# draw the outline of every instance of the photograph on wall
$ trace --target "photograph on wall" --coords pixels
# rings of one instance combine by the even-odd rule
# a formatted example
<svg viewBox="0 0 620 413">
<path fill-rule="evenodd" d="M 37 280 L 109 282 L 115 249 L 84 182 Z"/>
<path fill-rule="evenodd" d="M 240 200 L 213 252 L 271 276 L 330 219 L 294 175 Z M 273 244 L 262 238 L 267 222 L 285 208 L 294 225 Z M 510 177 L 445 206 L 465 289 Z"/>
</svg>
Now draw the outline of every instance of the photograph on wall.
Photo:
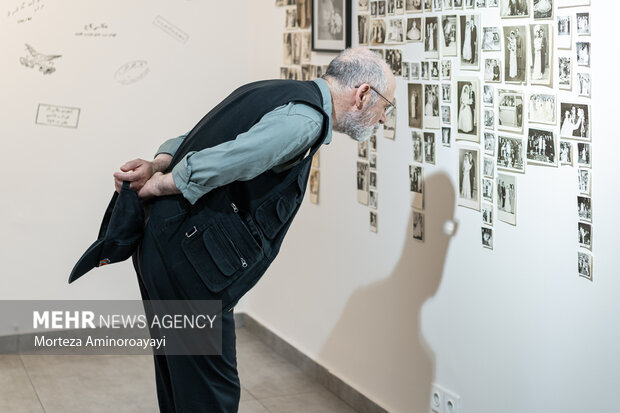
<svg viewBox="0 0 620 413">
<path fill-rule="evenodd" d="M 426 163 L 435 164 L 436 142 L 435 136 L 435 132 L 423 132 L 424 140 L 424 162 Z"/>
<path fill-rule="evenodd" d="M 483 200 L 490 202 L 493 202 L 493 181 L 490 179 L 486 178 L 482 178 L 482 194 Z"/>
<path fill-rule="evenodd" d="M 413 162 L 423 163 L 423 145 L 422 134 L 418 131 L 412 131 L 412 136 L 413 158 Z"/>
<path fill-rule="evenodd" d="M 407 13 L 421 13 L 422 11 L 422 0 L 406 0 L 405 5 L 406 14 Z"/>
<path fill-rule="evenodd" d="M 438 17 L 424 17 L 424 50 L 426 58 L 439 58 L 439 32 Z"/>
<path fill-rule="evenodd" d="M 386 29 L 385 20 L 381 19 L 371 19 L 370 45 L 375 46 L 382 45 L 385 43 L 385 39 Z"/>
<path fill-rule="evenodd" d="M 486 177 L 493 179 L 494 177 L 494 170 L 495 168 L 494 159 L 490 157 L 485 156 L 484 158 L 483 156 L 483 176 Z"/>
<path fill-rule="evenodd" d="M 312 168 L 310 174 L 309 178 L 309 182 L 310 202 L 314 204 L 318 204 L 319 202 L 320 175 L 319 169 Z"/>
<path fill-rule="evenodd" d="M 497 143 L 497 167 L 504 170 L 523 173 L 525 172 L 525 150 L 522 137 L 511 137 L 499 135 Z"/>
<path fill-rule="evenodd" d="M 394 76 L 401 76 L 402 72 L 402 51 L 399 49 L 385 49 L 385 61 L 390 67 Z"/>
<path fill-rule="evenodd" d="M 361 142 L 357 142 L 358 156 L 358 158 L 366 160 L 368 159 L 368 152 L 369 142 L 367 141 L 363 141 Z"/>
<path fill-rule="evenodd" d="M 312 24 L 313 42 L 312 46 L 314 51 L 340 52 L 351 45 L 350 32 L 351 34 L 351 0 L 314 0 L 311 20 Z"/>
<path fill-rule="evenodd" d="M 421 79 L 424 80 L 428 80 L 429 78 L 429 62 L 427 61 L 423 61 L 420 63 L 421 67 Z"/>
<path fill-rule="evenodd" d="M 571 142 L 567 141 L 560 141 L 559 155 L 559 159 L 560 165 L 568 165 L 573 166 L 573 146 Z"/>
<path fill-rule="evenodd" d="M 395 12 L 397 15 L 401 15 L 404 14 L 405 8 L 405 0 L 395 0 Z"/>
<path fill-rule="evenodd" d="M 558 78 L 558 85 L 560 89 L 571 90 L 572 86 L 572 61 L 571 57 L 565 56 L 558 56 L 558 71 L 559 69 Z"/>
<path fill-rule="evenodd" d="M 478 8 L 484 8 L 488 5 L 485 4 L 487 3 L 486 0 L 475 0 L 475 7 Z"/>
<path fill-rule="evenodd" d="M 311 63 L 311 33 L 309 32 L 302 32 L 301 35 L 302 39 L 301 56 L 301 62 L 304 63 Z"/>
<path fill-rule="evenodd" d="M 579 96 L 591 97 L 591 77 L 589 73 L 577 73 L 577 92 Z"/>
<path fill-rule="evenodd" d="M 456 9 L 463 9 L 463 0 L 453 0 L 453 8 Z"/>
<path fill-rule="evenodd" d="M 445 10 L 449 10 L 453 9 L 453 0 L 443 0 L 443 9 Z"/>
<path fill-rule="evenodd" d="M 441 33 L 442 45 L 442 56 L 457 56 L 457 15 L 442 15 L 441 18 L 442 28 Z"/>
<path fill-rule="evenodd" d="M 409 80 L 410 78 L 410 62 L 403 61 L 402 64 L 402 71 L 401 75 L 404 80 Z"/>
<path fill-rule="evenodd" d="M 420 241 L 424 241 L 424 214 L 421 212 L 413 211 L 412 221 L 412 225 L 413 233 L 412 237 Z"/>
<path fill-rule="evenodd" d="M 483 61 L 485 62 L 484 67 L 484 80 L 487 82 L 492 82 L 497 83 L 501 82 L 502 78 L 501 73 L 501 65 L 502 67 L 501 59 L 493 58 L 488 58 Z"/>
<path fill-rule="evenodd" d="M 441 76 L 442 80 L 451 80 L 452 72 L 452 61 L 448 59 L 443 59 L 441 62 Z"/>
<path fill-rule="evenodd" d="M 591 171 L 588 169 L 578 169 L 578 183 L 579 193 L 590 196 L 591 194 Z"/>
<path fill-rule="evenodd" d="M 550 94 L 534 93 L 529 95 L 528 106 L 528 121 L 532 123 L 539 123 L 543 124 L 556 125 L 556 96 Z"/>
<path fill-rule="evenodd" d="M 386 30 L 387 32 L 386 37 L 385 44 L 400 44 L 405 42 L 405 19 L 401 18 L 387 18 Z"/>
<path fill-rule="evenodd" d="M 297 28 L 297 18 L 296 13 L 297 13 L 296 9 L 287 9 L 285 12 L 285 29 L 287 30 L 291 30 Z"/>
<path fill-rule="evenodd" d="M 409 127 L 421 129 L 423 126 L 423 122 L 422 107 L 423 103 L 422 88 L 422 84 L 418 83 L 408 83 L 408 98 L 409 106 L 408 110 L 409 114 Z"/>
<path fill-rule="evenodd" d="M 422 18 L 407 18 L 407 25 L 406 40 L 410 42 L 421 42 L 423 33 L 422 30 Z"/>
<path fill-rule="evenodd" d="M 553 16 L 553 0 L 533 0 L 533 11 L 534 19 L 551 19 Z"/>
<path fill-rule="evenodd" d="M 486 106 L 494 106 L 494 100 L 495 90 L 494 86 L 485 84 L 483 87 L 483 104 Z"/>
<path fill-rule="evenodd" d="M 541 85 L 552 86 L 553 81 L 552 76 L 553 48 L 552 47 L 552 28 L 551 24 L 532 24 L 530 27 L 530 80 L 530 84 L 535 85 Z"/>
<path fill-rule="evenodd" d="M 449 125 L 451 124 L 451 106 L 447 105 L 442 105 L 441 108 L 441 120 L 442 124 Z"/>
<path fill-rule="evenodd" d="M 503 27 L 504 51 L 504 77 L 506 83 L 524 83 L 526 75 L 526 26 L 507 26 Z"/>
<path fill-rule="evenodd" d="M 500 0 L 500 17 L 505 18 L 510 18 L 529 17 L 530 13 L 529 6 L 532 0 Z"/>
<path fill-rule="evenodd" d="M 577 66 L 583 66 L 590 67 L 590 52 L 591 54 L 590 46 L 590 42 L 576 42 L 577 62 Z"/>
<path fill-rule="evenodd" d="M 586 253 L 578 252 L 578 275 L 587 279 L 592 280 L 592 256 Z"/>
<path fill-rule="evenodd" d="M 556 0 L 557 6 L 559 8 L 571 7 L 584 6 L 590 6 L 590 0 Z"/>
<path fill-rule="evenodd" d="M 561 121 L 560 137 L 565 138 L 569 138 L 590 141 L 590 112 L 589 105 L 585 104 L 571 103 L 560 103 L 560 123 Z"/>
<path fill-rule="evenodd" d="M 497 51 L 501 51 L 501 37 L 500 33 L 499 28 L 494 26 L 495 27 L 483 27 L 482 51 L 486 52 Z"/>
<path fill-rule="evenodd" d="M 432 0 L 423 0 L 423 10 L 426 11 L 431 12 L 432 10 Z"/>
<path fill-rule="evenodd" d="M 424 128 L 433 129 L 440 129 L 439 97 L 439 85 L 435 84 L 424 84 L 424 111 L 423 122 Z"/>
<path fill-rule="evenodd" d="M 423 199 L 424 185 L 423 174 L 423 170 L 422 166 L 413 165 L 409 165 L 410 192 L 410 202 L 412 207 L 422 210 L 424 206 Z"/>
<path fill-rule="evenodd" d="M 469 148 L 463 147 L 459 149 L 459 188 L 458 205 L 477 210 L 480 210 L 480 195 L 479 152 L 478 148 Z"/>
<path fill-rule="evenodd" d="M 438 81 L 440 77 L 440 73 L 439 62 L 438 60 L 433 60 L 431 61 L 430 62 L 430 80 L 434 80 Z"/>
<path fill-rule="evenodd" d="M 528 164 L 534 164 L 557 167 L 557 147 L 553 131 L 541 130 L 542 129 L 529 128 L 526 153 Z"/>
<path fill-rule="evenodd" d="M 499 7 L 499 0 L 487 0 L 487 7 Z"/>
<path fill-rule="evenodd" d="M 358 15 L 358 45 L 363 46 L 369 45 L 370 33 L 370 20 L 369 15 Z"/>
<path fill-rule="evenodd" d="M 377 208 L 378 210 L 378 195 L 377 191 L 371 189 L 370 191 L 369 189 L 369 207 L 376 210 Z"/>
<path fill-rule="evenodd" d="M 283 65 L 289 65 L 293 64 L 293 42 L 292 33 L 283 33 Z"/>
<path fill-rule="evenodd" d="M 450 147 L 451 145 L 451 127 L 442 127 L 441 131 L 442 135 L 442 145 L 446 147 Z"/>
<path fill-rule="evenodd" d="M 492 228 L 482 227 L 481 226 L 482 242 L 482 246 L 485 248 L 493 250 L 493 232 Z"/>
<path fill-rule="evenodd" d="M 393 105 L 394 103 L 395 108 L 388 113 L 390 114 L 385 115 L 384 132 L 384 138 L 395 139 L 396 133 L 397 111 L 397 106 L 396 97 L 392 101 Z"/>
<path fill-rule="evenodd" d="M 511 90 L 498 89 L 498 129 L 515 133 L 523 133 L 523 92 Z"/>
<path fill-rule="evenodd" d="M 418 62 L 411 62 L 410 69 L 410 79 L 413 80 L 418 80 L 420 76 L 420 63 Z"/>
<path fill-rule="evenodd" d="M 497 219 L 512 225 L 516 225 L 517 197 L 517 189 L 516 176 L 500 173 L 498 173 L 496 181 L 497 191 Z"/>
<path fill-rule="evenodd" d="M 291 62 L 295 65 L 300 65 L 301 63 L 302 49 L 302 33 L 300 32 L 295 32 L 297 33 L 292 33 L 293 45 L 293 62 Z"/>
<path fill-rule="evenodd" d="M 296 11 L 297 27 L 302 29 L 306 29 L 310 27 L 311 21 L 311 6 L 312 0 L 296 0 Z"/>
<path fill-rule="evenodd" d="M 378 215 L 376 211 L 370 211 L 369 220 L 369 228 L 371 232 L 373 232 L 377 233 L 378 231 Z"/>
<path fill-rule="evenodd" d="M 483 122 L 485 129 L 489 129 L 494 130 L 495 128 L 495 113 L 493 109 L 491 109 L 485 108 L 484 111 Z"/>
<path fill-rule="evenodd" d="M 461 70 L 479 70 L 480 64 L 480 50 L 481 44 L 479 37 L 481 33 L 480 28 L 480 14 L 475 14 L 471 15 L 465 15 L 459 16 L 460 44 L 460 54 Z"/>
<path fill-rule="evenodd" d="M 442 103 L 451 103 L 451 84 L 444 83 L 443 85 L 442 83 Z"/>
<path fill-rule="evenodd" d="M 377 16 L 380 17 L 386 17 L 386 1 L 384 0 L 378 0 L 377 3 Z"/>
<path fill-rule="evenodd" d="M 490 132 L 484 132 L 484 150 L 485 154 L 494 155 L 495 155 L 496 140 L 495 135 L 494 133 Z"/>
<path fill-rule="evenodd" d="M 371 171 L 376 170 L 377 164 L 377 156 L 376 152 L 369 152 L 368 161 L 369 163 L 369 167 Z"/>
<path fill-rule="evenodd" d="M 464 78 L 457 79 L 456 83 L 458 110 L 457 113 L 457 140 L 461 139 L 479 143 L 480 94 L 479 81 L 477 78 Z"/>
<path fill-rule="evenodd" d="M 571 22 L 571 15 L 563 15 L 557 17 L 557 30 L 556 47 L 560 49 L 571 49 L 572 45 Z"/>
<path fill-rule="evenodd" d="M 368 12 L 369 10 L 369 0 L 357 0 L 358 4 L 357 9 L 358 12 Z"/>
<path fill-rule="evenodd" d="M 586 12 L 584 13 L 577 13 L 576 18 L 576 30 L 578 35 L 587 35 L 589 36 L 591 34 L 590 29 L 590 14 Z"/>
<path fill-rule="evenodd" d="M 483 203 L 481 207 L 482 221 L 485 225 L 493 226 L 493 205 L 491 204 L 485 204 Z"/>
<path fill-rule="evenodd" d="M 590 168 L 592 164 L 591 161 L 591 145 L 586 143 L 577 143 L 577 165 L 581 167 L 585 167 Z"/>
<path fill-rule="evenodd" d="M 578 242 L 580 247 L 586 248 L 592 250 L 592 225 L 588 223 L 582 222 L 578 222 Z"/>
<path fill-rule="evenodd" d="M 467 9 L 473 9 L 474 7 L 474 0 L 464 0 L 464 8 Z"/>
<path fill-rule="evenodd" d="M 368 205 L 369 177 L 369 164 L 366 162 L 357 161 L 357 201 L 362 204 Z"/>
<path fill-rule="evenodd" d="M 582 196 L 577 196 L 577 207 L 578 215 L 579 219 L 588 222 L 592 222 L 592 201 L 590 197 Z"/>
</svg>

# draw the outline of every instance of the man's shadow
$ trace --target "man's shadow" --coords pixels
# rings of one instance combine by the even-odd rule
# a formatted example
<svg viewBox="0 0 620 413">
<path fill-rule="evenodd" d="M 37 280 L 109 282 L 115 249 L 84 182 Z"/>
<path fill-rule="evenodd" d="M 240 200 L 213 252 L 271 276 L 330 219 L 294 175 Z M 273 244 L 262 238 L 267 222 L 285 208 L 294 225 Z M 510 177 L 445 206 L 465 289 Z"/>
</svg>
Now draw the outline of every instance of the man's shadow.
<svg viewBox="0 0 620 413">
<path fill-rule="evenodd" d="M 359 288 L 350 297 L 332 331 L 318 355 L 318 360 L 338 360 L 345 351 L 348 358 L 354 358 L 361 367 L 357 371 L 367 379 L 348 384 L 367 394 L 367 389 L 382 388 L 382 398 L 369 397 L 390 412 L 427 412 L 430 408 L 431 385 L 435 376 L 435 360 L 434 353 L 422 335 L 421 326 L 421 313 L 424 303 L 436 294 L 442 277 L 446 254 L 451 236 L 444 233 L 444 224 L 454 219 L 455 191 L 451 181 L 446 174 L 434 174 L 424 181 L 425 209 L 425 242 L 413 239 L 413 214 L 409 214 L 407 235 L 402 244 L 401 256 L 390 274 L 381 280 Z"/>
</svg>

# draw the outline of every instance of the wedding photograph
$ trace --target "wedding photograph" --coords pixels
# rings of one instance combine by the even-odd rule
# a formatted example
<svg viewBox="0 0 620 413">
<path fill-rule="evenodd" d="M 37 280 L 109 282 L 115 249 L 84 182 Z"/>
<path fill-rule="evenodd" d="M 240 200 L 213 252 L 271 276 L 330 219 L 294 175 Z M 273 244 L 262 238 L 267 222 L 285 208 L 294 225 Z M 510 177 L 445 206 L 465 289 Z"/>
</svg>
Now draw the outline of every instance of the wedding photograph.
<svg viewBox="0 0 620 413">
<path fill-rule="evenodd" d="M 481 44 L 479 39 L 480 33 L 480 14 L 474 14 L 470 15 L 463 15 L 459 16 L 460 44 L 460 54 L 461 70 L 479 70 L 480 64 L 480 57 L 479 59 Z"/>
<path fill-rule="evenodd" d="M 592 225 L 588 223 L 578 222 L 578 243 L 580 247 L 586 248 L 592 250 Z"/>
<path fill-rule="evenodd" d="M 499 28 L 494 26 L 495 27 L 483 27 L 482 51 L 487 52 L 497 51 L 501 51 L 501 37 L 500 33 Z"/>
<path fill-rule="evenodd" d="M 560 89 L 571 90 L 572 86 L 572 58 L 568 56 L 558 56 L 558 85 Z"/>
<path fill-rule="evenodd" d="M 409 127 L 421 129 L 423 127 L 422 100 L 423 102 L 422 89 L 422 84 L 418 83 L 408 83 L 408 99 Z"/>
<path fill-rule="evenodd" d="M 388 18 L 386 25 L 386 35 L 385 44 L 400 44 L 405 42 L 405 30 L 406 20 L 402 18 Z"/>
<path fill-rule="evenodd" d="M 493 226 L 493 205 L 491 204 L 485 204 L 483 203 L 481 207 L 482 221 L 485 225 Z"/>
<path fill-rule="evenodd" d="M 560 103 L 560 123 L 561 121 L 560 137 L 567 138 L 590 141 L 590 110 L 589 105 L 585 104 L 571 103 Z"/>
<path fill-rule="evenodd" d="M 577 13 L 576 18 L 576 26 L 577 34 L 580 35 L 587 35 L 589 36 L 591 34 L 590 29 L 590 14 L 586 12 L 584 13 Z"/>
<path fill-rule="evenodd" d="M 487 82 L 492 82 L 497 83 L 501 82 L 501 60 L 496 58 L 489 59 L 485 59 L 484 72 L 484 80 Z"/>
<path fill-rule="evenodd" d="M 435 59 L 439 58 L 439 36 L 438 17 L 424 17 L 424 50 L 426 58 L 431 58 Z"/>
<path fill-rule="evenodd" d="M 445 59 L 441 60 L 441 76 L 442 80 L 451 80 L 452 68 L 452 61 L 448 59 Z"/>
<path fill-rule="evenodd" d="M 592 256 L 586 253 L 578 252 L 578 272 L 579 276 L 583 277 L 591 281 L 592 281 Z"/>
<path fill-rule="evenodd" d="M 483 157 L 483 176 L 486 177 L 493 179 L 494 177 L 494 170 L 495 168 L 494 163 L 494 159 L 490 157 Z"/>
<path fill-rule="evenodd" d="M 409 42 L 422 42 L 422 34 L 423 36 L 422 27 L 422 18 L 411 18 L 411 17 L 407 19 L 407 25 L 406 40 Z"/>
<path fill-rule="evenodd" d="M 406 0 L 405 7 L 406 13 L 421 13 L 422 11 L 422 0 Z"/>
<path fill-rule="evenodd" d="M 515 172 L 525 173 L 525 150 L 522 138 L 520 137 L 508 137 L 499 135 L 497 143 L 497 168 Z"/>
<path fill-rule="evenodd" d="M 498 129 L 501 130 L 516 133 L 523 133 L 523 93 L 515 90 L 510 90 L 498 89 Z"/>
<path fill-rule="evenodd" d="M 434 80 L 438 81 L 440 78 L 440 72 L 439 61 L 437 60 L 433 60 L 429 62 L 430 64 L 430 80 Z"/>
<path fill-rule="evenodd" d="M 526 154 L 528 164 L 551 166 L 557 167 L 557 158 L 555 137 L 553 131 L 551 131 L 529 128 L 528 132 L 528 136 Z"/>
<path fill-rule="evenodd" d="M 319 204 L 320 179 L 320 169 L 311 168 L 309 179 L 310 202 L 314 204 Z"/>
<path fill-rule="evenodd" d="M 590 67 L 590 55 L 591 51 L 590 47 L 590 42 L 576 42 L 577 60 L 577 66 L 583 66 Z"/>
<path fill-rule="evenodd" d="M 442 56 L 457 56 L 457 15 L 441 15 L 442 28 L 441 32 L 442 46 Z"/>
<path fill-rule="evenodd" d="M 413 211 L 412 227 L 413 231 L 412 233 L 413 238 L 424 242 L 424 214 L 421 212 Z"/>
<path fill-rule="evenodd" d="M 385 116 L 384 131 L 384 137 L 390 139 L 395 139 L 396 134 L 397 112 L 396 107 L 397 109 L 397 102 L 395 97 L 392 102 L 395 106 L 395 110 L 393 110 Z"/>
<path fill-rule="evenodd" d="M 588 73 L 577 73 L 577 92 L 579 96 L 591 98 L 591 75 Z"/>
<path fill-rule="evenodd" d="M 424 84 L 424 111 L 423 122 L 424 128 L 431 129 L 440 129 L 439 96 L 439 85 L 435 84 Z"/>
<path fill-rule="evenodd" d="M 463 78 L 456 81 L 457 97 L 458 108 L 457 113 L 457 140 L 461 139 L 479 143 L 479 122 L 480 104 L 479 79 L 475 78 Z"/>
<path fill-rule="evenodd" d="M 500 17 L 505 18 L 512 18 L 529 17 L 530 12 L 529 8 L 530 0 L 500 0 Z"/>
<path fill-rule="evenodd" d="M 559 159 L 560 165 L 566 165 L 573 166 L 573 144 L 569 141 L 560 141 L 559 154 Z"/>
<path fill-rule="evenodd" d="M 369 190 L 369 207 L 376 210 L 377 208 L 378 210 L 378 193 L 374 190 Z"/>
<path fill-rule="evenodd" d="M 435 164 L 436 143 L 435 132 L 423 132 L 424 140 L 424 163 Z"/>
<path fill-rule="evenodd" d="M 530 84 L 535 85 L 539 85 L 552 86 L 553 82 L 551 70 L 553 61 L 552 24 L 530 24 L 530 70 L 529 72 Z"/>
<path fill-rule="evenodd" d="M 386 28 L 385 20 L 381 19 L 371 19 L 370 24 L 370 45 L 375 46 L 379 46 L 385 44 Z"/>
<path fill-rule="evenodd" d="M 402 68 L 401 75 L 404 80 L 410 80 L 410 62 L 403 61 L 402 64 Z"/>
<path fill-rule="evenodd" d="M 482 192 L 483 200 L 490 202 L 493 202 L 493 181 L 492 179 L 482 178 Z"/>
<path fill-rule="evenodd" d="M 358 150 L 358 158 L 360 158 L 366 160 L 368 159 L 368 148 L 369 144 L 367 140 L 362 142 L 358 142 L 357 144 Z"/>
<path fill-rule="evenodd" d="M 420 63 L 418 62 L 411 62 L 410 69 L 410 79 L 413 80 L 418 80 L 420 77 Z"/>
<path fill-rule="evenodd" d="M 485 154 L 495 155 L 496 140 L 495 135 L 494 133 L 488 132 L 484 132 L 484 150 Z"/>
<path fill-rule="evenodd" d="M 532 123 L 536 123 L 553 125 L 557 125 L 556 116 L 556 96 L 549 94 L 533 93 L 528 96 L 528 121 Z"/>
<path fill-rule="evenodd" d="M 391 67 L 394 76 L 401 76 L 402 66 L 402 51 L 399 49 L 385 49 L 385 60 L 387 64 Z"/>
<path fill-rule="evenodd" d="M 582 196 L 577 196 L 577 207 L 579 219 L 584 220 L 582 221 L 592 222 L 592 201 L 590 197 Z"/>
<path fill-rule="evenodd" d="M 534 19 L 553 19 L 553 0 L 533 0 L 533 11 Z"/>
<path fill-rule="evenodd" d="M 483 104 L 486 106 L 494 106 L 494 100 L 495 90 L 494 86 L 485 84 L 483 87 Z"/>
<path fill-rule="evenodd" d="M 590 196 L 591 194 L 591 171 L 588 169 L 578 169 L 578 183 L 579 193 Z"/>
<path fill-rule="evenodd" d="M 417 131 L 412 131 L 412 136 L 413 158 L 413 162 L 423 163 L 423 142 L 421 133 Z"/>
<path fill-rule="evenodd" d="M 504 52 L 504 77 L 506 83 L 524 83 L 526 75 L 526 26 L 503 26 Z"/>
<path fill-rule="evenodd" d="M 489 129 L 494 130 L 495 128 L 495 113 L 493 109 L 489 109 L 485 108 L 484 111 L 484 117 L 483 115 L 484 121 L 484 125 L 485 129 Z"/>
<path fill-rule="evenodd" d="M 350 34 L 351 32 L 351 0 L 323 0 L 312 2 L 312 12 L 311 21 L 313 37 L 312 46 L 313 51 L 325 51 L 338 52 L 343 50 L 350 46 L 351 42 Z"/>
<path fill-rule="evenodd" d="M 451 84 L 445 83 L 441 85 L 442 87 L 442 100 L 441 98 L 442 103 L 451 103 Z"/>
<path fill-rule="evenodd" d="M 482 246 L 485 248 L 493 250 L 493 232 L 492 228 L 482 227 L 481 228 L 482 242 Z"/>
<path fill-rule="evenodd" d="M 373 232 L 377 233 L 378 231 L 378 216 L 376 211 L 371 210 L 369 216 L 369 228 L 371 232 Z"/>
<path fill-rule="evenodd" d="M 368 205 L 369 177 L 369 165 L 367 162 L 363 162 L 357 161 L 357 201 L 364 205 Z"/>
<path fill-rule="evenodd" d="M 413 165 L 409 165 L 410 192 L 410 202 L 412 207 L 421 210 L 423 210 L 424 205 L 423 200 L 423 191 L 424 187 L 423 176 L 423 170 L 422 166 Z"/>
<path fill-rule="evenodd" d="M 370 19 L 369 15 L 364 15 L 360 14 L 358 17 L 358 42 L 360 46 L 364 46 L 369 45 L 370 33 Z"/>
<path fill-rule="evenodd" d="M 577 166 L 591 168 L 592 164 L 591 159 L 591 145 L 586 143 L 577 143 Z"/>
<path fill-rule="evenodd" d="M 479 152 L 477 148 L 459 148 L 459 186 L 458 205 L 477 210 L 480 210 L 480 193 L 479 184 L 480 180 L 479 171 Z"/>
<path fill-rule="evenodd" d="M 556 47 L 559 49 L 571 49 L 572 45 L 571 22 L 571 15 L 562 15 L 556 17 L 557 30 Z"/>
<path fill-rule="evenodd" d="M 444 124 L 450 125 L 451 123 L 451 106 L 447 105 L 442 105 L 441 108 L 441 123 Z"/>
<path fill-rule="evenodd" d="M 446 147 L 450 147 L 451 145 L 451 127 L 443 127 L 441 128 L 442 138 L 442 145 Z"/>
<path fill-rule="evenodd" d="M 500 173 L 498 173 L 496 181 L 497 193 L 497 219 L 512 225 L 516 225 L 517 201 L 517 187 L 516 176 Z"/>
</svg>

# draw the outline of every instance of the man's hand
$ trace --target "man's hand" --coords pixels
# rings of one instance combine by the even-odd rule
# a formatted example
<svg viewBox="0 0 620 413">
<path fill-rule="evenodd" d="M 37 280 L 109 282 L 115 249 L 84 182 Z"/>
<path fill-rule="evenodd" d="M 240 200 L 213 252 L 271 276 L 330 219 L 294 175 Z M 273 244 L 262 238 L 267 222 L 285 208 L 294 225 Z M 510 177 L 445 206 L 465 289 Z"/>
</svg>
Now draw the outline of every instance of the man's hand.
<svg viewBox="0 0 620 413">
<path fill-rule="evenodd" d="M 130 188 L 137 192 L 141 190 L 146 183 L 153 175 L 156 172 L 162 171 L 166 169 L 170 163 L 172 156 L 168 154 L 164 153 L 160 154 L 151 162 L 141 159 L 135 159 L 126 163 L 120 167 L 122 172 L 114 172 L 115 189 L 119 193 L 123 181 L 130 181 Z"/>
<path fill-rule="evenodd" d="M 176 194 L 180 193 L 174 182 L 171 173 L 164 174 L 160 172 L 156 172 L 142 187 L 138 192 L 138 196 L 142 199 L 149 199 L 155 196 L 160 196 Z"/>
</svg>

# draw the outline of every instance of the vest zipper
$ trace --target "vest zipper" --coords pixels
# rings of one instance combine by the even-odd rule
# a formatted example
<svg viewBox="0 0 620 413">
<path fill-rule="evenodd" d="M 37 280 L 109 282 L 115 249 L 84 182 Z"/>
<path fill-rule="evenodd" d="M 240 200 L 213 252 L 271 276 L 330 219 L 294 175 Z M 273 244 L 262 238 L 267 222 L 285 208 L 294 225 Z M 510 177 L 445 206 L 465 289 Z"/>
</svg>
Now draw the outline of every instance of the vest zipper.
<svg viewBox="0 0 620 413">
<path fill-rule="evenodd" d="M 248 266 L 247 262 L 243 257 L 240 252 L 237 248 L 227 232 L 223 227 L 222 227 L 221 226 L 222 232 L 227 239 L 230 244 L 238 257 L 240 260 L 242 267 L 245 268 Z M 231 201 L 231 206 L 235 214 L 237 214 L 239 210 L 238 209 L 236 205 L 232 202 Z"/>
</svg>

